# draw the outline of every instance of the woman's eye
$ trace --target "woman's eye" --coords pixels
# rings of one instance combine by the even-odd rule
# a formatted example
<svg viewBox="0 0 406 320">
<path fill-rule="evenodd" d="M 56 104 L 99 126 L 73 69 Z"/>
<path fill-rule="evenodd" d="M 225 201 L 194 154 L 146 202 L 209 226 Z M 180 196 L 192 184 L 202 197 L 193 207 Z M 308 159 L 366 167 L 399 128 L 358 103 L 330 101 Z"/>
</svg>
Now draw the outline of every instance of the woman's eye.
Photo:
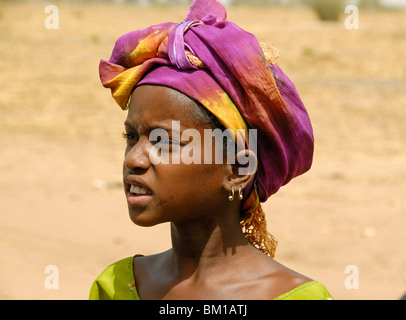
<svg viewBox="0 0 406 320">
<path fill-rule="evenodd" d="M 161 137 L 158 141 L 159 144 L 169 146 L 179 146 L 181 145 L 180 142 L 176 141 L 177 140 L 173 140 L 170 138 L 163 138 Z"/>
<path fill-rule="evenodd" d="M 138 139 L 138 135 L 130 133 L 127 133 L 123 132 L 123 138 L 128 141 L 137 141 Z"/>
<path fill-rule="evenodd" d="M 160 143 L 170 145 L 179 145 L 180 143 L 174 140 L 168 139 L 162 139 L 158 142 Z"/>
</svg>

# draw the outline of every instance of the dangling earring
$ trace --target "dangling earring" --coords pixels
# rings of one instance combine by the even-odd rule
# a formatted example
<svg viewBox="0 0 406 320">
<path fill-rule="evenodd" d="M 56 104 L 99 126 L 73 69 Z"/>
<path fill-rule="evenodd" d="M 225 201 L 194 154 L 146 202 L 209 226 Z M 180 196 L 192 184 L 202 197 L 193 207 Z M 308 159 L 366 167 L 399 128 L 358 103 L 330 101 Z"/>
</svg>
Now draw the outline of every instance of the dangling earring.
<svg viewBox="0 0 406 320">
<path fill-rule="evenodd" d="M 242 186 L 241 188 L 240 186 L 239 191 L 239 200 L 242 200 L 243 198 Z"/>
<path fill-rule="evenodd" d="M 234 199 L 234 189 L 232 188 L 230 193 L 229 194 L 228 199 L 229 201 L 233 201 Z"/>
</svg>

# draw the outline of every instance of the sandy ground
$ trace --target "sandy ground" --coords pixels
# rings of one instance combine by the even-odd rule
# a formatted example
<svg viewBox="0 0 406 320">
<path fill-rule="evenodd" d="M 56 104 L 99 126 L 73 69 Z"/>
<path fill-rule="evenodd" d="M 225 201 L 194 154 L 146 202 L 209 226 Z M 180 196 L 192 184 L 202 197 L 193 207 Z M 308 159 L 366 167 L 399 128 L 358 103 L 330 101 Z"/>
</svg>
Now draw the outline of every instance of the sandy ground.
<svg viewBox="0 0 406 320">
<path fill-rule="evenodd" d="M 125 143 L 121 137 L 125 115 L 115 104 L 108 90 L 103 89 L 98 78 L 99 58 L 109 58 L 115 39 L 123 33 L 164 21 L 182 21 L 187 8 L 139 8 L 132 6 L 101 4 L 86 5 L 58 3 L 60 25 L 58 30 L 47 30 L 44 26 L 46 3 L 1 3 L 0 8 L 0 253 L 0 299 L 87 299 L 92 280 L 110 263 L 136 253 L 151 254 L 170 247 L 168 224 L 144 229 L 133 225 L 128 217 L 121 181 L 121 166 Z M 229 18 L 257 36 L 260 41 L 272 41 L 281 51 L 280 65 L 295 83 L 311 116 L 316 138 L 316 151 L 312 169 L 283 188 L 265 204 L 270 231 L 280 240 L 275 259 L 323 283 L 336 299 L 399 299 L 406 291 L 405 213 L 406 167 L 406 23 L 406 11 L 360 12 L 360 30 L 346 30 L 343 19 L 336 23 L 320 23 L 312 12 L 304 9 L 275 8 L 271 9 L 234 8 L 229 10 Z M 49 275 L 45 271 L 50 264 L 58 268 L 59 289 L 47 289 L 45 284 Z M 345 287 L 346 277 L 356 275 L 345 273 L 347 265 L 358 269 L 358 288 Z"/>
</svg>

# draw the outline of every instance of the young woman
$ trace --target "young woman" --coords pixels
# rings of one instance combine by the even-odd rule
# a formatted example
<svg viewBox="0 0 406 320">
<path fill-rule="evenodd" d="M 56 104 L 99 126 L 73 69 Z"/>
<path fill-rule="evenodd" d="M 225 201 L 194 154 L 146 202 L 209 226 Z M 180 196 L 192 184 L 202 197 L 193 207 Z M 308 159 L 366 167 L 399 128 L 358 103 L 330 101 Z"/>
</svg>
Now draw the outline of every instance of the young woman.
<svg viewBox="0 0 406 320">
<path fill-rule="evenodd" d="M 272 50 L 265 53 L 254 36 L 227 21 L 225 9 L 215 0 L 195 0 L 183 24 L 166 23 L 128 33 L 117 41 L 110 60 L 100 62 L 100 74 L 103 85 L 112 90 L 112 95 L 122 109 L 128 109 L 124 135 L 127 141 L 123 170 L 124 186 L 131 220 L 139 226 L 150 226 L 169 221 L 171 225 L 172 248 L 165 252 L 149 256 L 136 255 L 119 261 L 106 268 L 93 283 L 89 299 L 331 299 L 330 295 L 322 285 L 274 261 L 276 240 L 267 232 L 265 218 L 260 203 L 265 201 L 283 185 L 310 168 L 313 154 L 313 132 L 308 115 L 293 84 L 275 63 Z"/>
</svg>

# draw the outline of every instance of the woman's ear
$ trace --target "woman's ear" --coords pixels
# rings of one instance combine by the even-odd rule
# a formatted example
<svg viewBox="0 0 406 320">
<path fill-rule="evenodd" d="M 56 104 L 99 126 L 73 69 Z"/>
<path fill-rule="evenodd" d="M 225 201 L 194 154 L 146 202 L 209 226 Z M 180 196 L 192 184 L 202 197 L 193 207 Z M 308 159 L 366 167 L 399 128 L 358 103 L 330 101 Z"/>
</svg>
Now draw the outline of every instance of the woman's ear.
<svg viewBox="0 0 406 320">
<path fill-rule="evenodd" d="M 233 189 L 237 189 L 241 188 L 244 189 L 253 179 L 256 173 L 258 165 L 258 160 L 256 155 L 251 149 L 245 149 L 238 152 L 235 157 L 235 164 L 227 164 L 226 176 L 224 180 L 223 187 L 229 192 Z"/>
</svg>

